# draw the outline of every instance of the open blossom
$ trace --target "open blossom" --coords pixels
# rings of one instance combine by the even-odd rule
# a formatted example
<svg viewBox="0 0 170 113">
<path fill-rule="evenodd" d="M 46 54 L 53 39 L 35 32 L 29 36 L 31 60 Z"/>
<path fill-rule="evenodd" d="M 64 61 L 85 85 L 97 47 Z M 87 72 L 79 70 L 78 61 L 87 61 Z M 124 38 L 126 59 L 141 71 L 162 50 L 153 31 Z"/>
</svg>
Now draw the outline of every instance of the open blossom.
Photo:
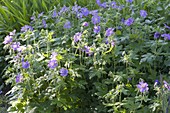
<svg viewBox="0 0 170 113">
<path fill-rule="evenodd" d="M 24 62 L 23 60 L 22 62 L 22 68 L 26 69 L 30 67 L 30 65 L 28 61 Z"/>
<path fill-rule="evenodd" d="M 114 33 L 113 30 L 115 29 L 112 28 L 108 28 L 106 31 L 105 35 L 108 37 L 112 35 Z"/>
<path fill-rule="evenodd" d="M 94 16 L 94 15 L 98 15 L 98 10 L 92 10 L 91 12 L 90 10 L 90 14 Z"/>
<path fill-rule="evenodd" d="M 88 46 L 84 46 L 85 52 L 87 54 L 90 56 L 94 53 L 92 52 L 90 47 Z"/>
<path fill-rule="evenodd" d="M 100 0 L 96 0 L 96 2 L 100 7 L 101 3 Z"/>
<path fill-rule="evenodd" d="M 139 81 L 139 85 L 138 83 L 137 87 L 141 93 L 148 92 L 149 88 L 148 89 L 148 84 L 145 82 L 141 81 L 140 83 Z"/>
<path fill-rule="evenodd" d="M 94 26 L 94 30 L 93 28 L 94 33 L 98 34 L 100 32 L 101 28 L 100 26 Z"/>
<path fill-rule="evenodd" d="M 103 8 L 107 8 L 107 4 L 108 3 L 104 2 L 103 3 L 99 5 L 99 6 Z"/>
<path fill-rule="evenodd" d="M 128 18 L 128 19 L 124 21 L 124 24 L 128 26 L 132 25 L 134 21 L 134 19 L 132 18 Z"/>
<path fill-rule="evenodd" d="M 21 52 L 27 49 L 26 48 L 25 46 L 19 46 L 19 48 L 17 48 L 18 53 L 19 52 Z"/>
<path fill-rule="evenodd" d="M 67 76 L 68 74 L 68 70 L 64 68 L 61 68 L 60 71 L 60 75 L 63 76 Z"/>
<path fill-rule="evenodd" d="M 170 34 L 163 34 L 160 36 L 164 37 L 165 40 L 170 40 Z"/>
<path fill-rule="evenodd" d="M 96 15 L 95 14 L 92 18 L 92 22 L 93 24 L 97 24 L 100 23 L 100 16 Z"/>
<path fill-rule="evenodd" d="M 83 15 L 84 16 L 88 16 L 89 14 L 89 10 L 86 8 L 81 8 L 81 12 Z"/>
<path fill-rule="evenodd" d="M 84 22 L 83 21 L 82 26 L 87 27 L 89 25 L 88 22 Z"/>
<path fill-rule="evenodd" d="M 57 60 L 53 59 L 51 59 L 48 63 L 48 67 L 52 69 L 53 69 L 58 66 Z"/>
<path fill-rule="evenodd" d="M 22 75 L 20 74 L 19 73 L 16 77 L 16 83 L 18 83 L 22 81 Z"/>
<path fill-rule="evenodd" d="M 15 28 L 13 31 L 9 33 L 10 36 L 14 36 L 16 32 Z"/>
<path fill-rule="evenodd" d="M 64 25 L 63 27 L 66 29 L 70 29 L 71 27 L 71 22 L 69 21 L 67 21 Z"/>
<path fill-rule="evenodd" d="M 28 31 L 28 30 L 32 31 L 34 29 L 30 26 L 28 25 L 24 25 L 26 26 L 21 27 L 21 31 L 24 32 Z"/>
<path fill-rule="evenodd" d="M 12 42 L 13 38 L 12 40 L 12 36 L 7 35 L 4 40 L 3 43 L 6 44 L 10 44 L 8 43 Z"/>
<path fill-rule="evenodd" d="M 114 10 L 114 8 L 118 8 L 118 6 L 117 6 L 115 1 L 113 1 L 112 3 L 111 1 L 111 6 Z"/>
<path fill-rule="evenodd" d="M 144 10 L 140 10 L 140 16 L 144 18 L 146 18 L 147 14 L 148 15 L 146 11 Z"/>
<path fill-rule="evenodd" d="M 74 42 L 77 42 L 81 40 L 82 33 L 79 32 L 75 34 L 74 37 Z"/>
<path fill-rule="evenodd" d="M 56 10 L 54 10 L 52 16 L 54 19 L 57 15 L 57 14 Z"/>
<path fill-rule="evenodd" d="M 82 8 L 76 4 L 72 7 L 72 11 L 76 13 L 78 13 L 80 8 Z"/>
<path fill-rule="evenodd" d="M 162 35 L 158 32 L 155 32 L 154 37 L 156 39 L 160 37 Z"/>
<path fill-rule="evenodd" d="M 20 42 L 13 42 L 11 46 L 11 47 L 13 50 L 17 50 L 20 46 Z"/>
</svg>

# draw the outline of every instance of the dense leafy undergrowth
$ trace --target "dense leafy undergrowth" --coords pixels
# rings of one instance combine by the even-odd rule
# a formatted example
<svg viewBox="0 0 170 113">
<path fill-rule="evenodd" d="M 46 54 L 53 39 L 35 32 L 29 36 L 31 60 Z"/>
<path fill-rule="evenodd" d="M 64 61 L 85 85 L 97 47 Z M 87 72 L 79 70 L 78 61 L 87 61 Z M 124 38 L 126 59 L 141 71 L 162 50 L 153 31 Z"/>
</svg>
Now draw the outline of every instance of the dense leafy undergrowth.
<svg viewBox="0 0 170 113">
<path fill-rule="evenodd" d="M 5 57 L 9 63 L 4 76 L 9 79 L 5 82 L 12 85 L 12 89 L 7 94 L 10 106 L 8 112 L 28 113 L 26 112 L 41 113 L 106 113 L 110 112 L 119 113 L 162 113 L 166 113 L 170 112 L 170 83 L 169 73 L 170 59 L 170 40 L 169 13 L 169 1 L 160 2 L 159 0 L 144 1 L 140 2 L 139 1 L 127 0 L 123 2 L 102 2 L 95 0 L 100 8 L 97 10 L 89 10 L 85 7 L 81 7 L 76 4 L 69 7 L 57 7 L 47 13 L 33 14 L 30 25 L 26 25 L 22 27 L 20 32 L 12 31 L 5 38 L 3 43 L 5 44 L 4 49 L 10 53 Z"/>
</svg>

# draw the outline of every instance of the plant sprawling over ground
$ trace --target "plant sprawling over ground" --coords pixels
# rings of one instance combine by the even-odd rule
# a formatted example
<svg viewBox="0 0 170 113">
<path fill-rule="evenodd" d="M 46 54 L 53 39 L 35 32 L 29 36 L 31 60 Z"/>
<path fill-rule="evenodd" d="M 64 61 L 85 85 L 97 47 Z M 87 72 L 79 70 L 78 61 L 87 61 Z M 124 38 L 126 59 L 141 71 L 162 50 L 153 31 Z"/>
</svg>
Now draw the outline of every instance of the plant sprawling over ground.
<svg viewBox="0 0 170 113">
<path fill-rule="evenodd" d="M 169 112 L 170 104 L 170 86 L 169 82 L 170 50 L 170 23 L 168 19 L 170 15 L 168 11 L 170 9 L 168 1 L 161 2 L 155 0 L 139 2 L 131 0 L 120 2 L 111 1 L 107 2 L 95 1 L 99 8 L 95 10 L 91 10 L 86 7 L 82 7 L 76 4 L 73 6 L 56 7 L 47 13 L 42 12 L 38 14 L 34 13 L 31 18 L 31 23 L 22 27 L 20 32 L 12 31 L 4 38 L 4 49 L 9 51 L 9 55 L 6 56 L 6 59 L 9 63 L 4 76 L 8 78 L 7 83 L 12 85 L 12 89 L 7 94 L 9 98 L 10 106 L 8 112 L 16 112 L 55 113 L 105 113 L 109 112 L 120 113 L 143 113 L 141 112 L 152 113 Z"/>
</svg>

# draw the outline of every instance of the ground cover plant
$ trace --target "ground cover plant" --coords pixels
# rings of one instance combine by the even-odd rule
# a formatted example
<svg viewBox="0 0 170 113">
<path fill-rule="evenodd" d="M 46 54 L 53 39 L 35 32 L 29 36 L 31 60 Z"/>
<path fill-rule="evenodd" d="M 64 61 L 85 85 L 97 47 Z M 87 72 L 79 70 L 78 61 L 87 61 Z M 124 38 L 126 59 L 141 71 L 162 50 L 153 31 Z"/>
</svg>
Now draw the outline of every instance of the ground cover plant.
<svg viewBox="0 0 170 113">
<path fill-rule="evenodd" d="M 5 50 L 9 52 L 5 59 L 9 62 L 5 72 L 4 77 L 8 78 L 6 83 L 11 84 L 12 88 L 7 94 L 10 106 L 7 112 L 11 112 L 25 113 L 29 112 L 38 113 L 95 113 L 146 113 L 168 113 L 170 110 L 170 84 L 169 71 L 170 62 L 169 58 L 170 50 L 170 24 L 169 20 L 170 14 L 169 12 L 170 8 L 168 0 L 159 2 L 159 0 L 143 1 L 128 0 L 118 2 L 114 1 L 104 2 L 97 0 L 95 1 L 99 8 L 91 10 L 86 7 L 82 7 L 76 4 L 73 6 L 56 7 L 47 13 L 33 13 L 30 24 L 22 27 L 20 31 L 13 30 L 5 37 L 3 42 Z"/>
</svg>

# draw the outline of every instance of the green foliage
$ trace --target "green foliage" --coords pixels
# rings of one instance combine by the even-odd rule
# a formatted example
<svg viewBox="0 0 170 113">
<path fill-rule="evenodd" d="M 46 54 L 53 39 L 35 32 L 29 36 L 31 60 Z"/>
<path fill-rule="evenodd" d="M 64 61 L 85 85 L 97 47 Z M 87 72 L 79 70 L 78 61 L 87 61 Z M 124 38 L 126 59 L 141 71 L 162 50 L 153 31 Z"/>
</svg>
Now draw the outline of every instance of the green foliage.
<svg viewBox="0 0 170 113">
<path fill-rule="evenodd" d="M 170 82 L 169 75 L 169 67 L 170 39 L 158 38 L 154 38 L 154 33 L 158 32 L 161 34 L 169 34 L 169 29 L 165 28 L 164 23 L 169 24 L 169 15 L 168 11 L 169 5 L 169 1 L 160 2 L 160 0 L 142 1 L 135 0 L 132 4 L 125 2 L 125 0 L 121 0 L 116 4 L 120 6 L 124 5 L 123 9 L 112 8 L 111 6 L 107 8 L 99 8 L 98 15 L 101 16 L 101 22 L 96 25 L 101 26 L 101 30 L 98 34 L 93 31 L 95 25 L 91 22 L 92 14 L 86 17 L 78 18 L 77 12 L 71 11 L 72 7 L 67 7 L 65 11 L 61 12 L 59 16 L 52 17 L 54 11 L 60 12 L 64 7 L 56 7 L 39 17 L 37 12 L 33 14 L 35 19 L 29 24 L 35 29 L 26 30 L 21 32 L 17 32 L 13 37 L 13 41 L 5 45 L 4 49 L 9 51 L 9 55 L 5 57 L 9 64 L 8 65 L 4 75 L 9 79 L 5 82 L 12 85 L 12 89 L 7 93 L 11 107 L 7 110 L 10 112 L 16 112 L 51 113 L 55 112 L 60 113 L 116 113 L 154 113 L 167 112 L 170 104 L 170 85 L 163 80 Z M 131 17 L 135 18 L 133 24 L 127 27 L 121 20 L 123 18 L 127 19 Z M 137 85 L 142 81 L 147 82 L 149 90 L 141 91 Z M 52 59 L 57 61 L 58 65 L 54 69 L 50 68 L 49 63 Z M 106 36 L 106 30 L 109 28 L 115 28 L 114 33 L 110 36 Z M 146 10 L 148 14 L 146 18 L 140 17 L 140 10 Z M 12 46 L 15 42 L 20 42 L 21 44 L 18 50 L 14 50 Z M 63 76 L 59 70 L 63 68 L 68 70 L 68 76 Z M 81 39 L 76 42 L 75 40 L 77 32 L 81 33 Z M 28 69 L 23 66 L 23 61 L 28 61 L 30 65 Z M 71 28 L 69 29 L 64 28 L 66 22 L 71 22 Z M 83 26 L 83 22 L 89 22 L 88 26 Z M 20 74 L 20 80 L 17 79 L 18 74 Z M 88 7 L 94 6 L 89 3 Z M 159 83 L 154 81 L 158 79 Z M 54 51 L 57 55 L 53 55 Z M 141 87 L 144 88 L 143 84 Z"/>
</svg>

